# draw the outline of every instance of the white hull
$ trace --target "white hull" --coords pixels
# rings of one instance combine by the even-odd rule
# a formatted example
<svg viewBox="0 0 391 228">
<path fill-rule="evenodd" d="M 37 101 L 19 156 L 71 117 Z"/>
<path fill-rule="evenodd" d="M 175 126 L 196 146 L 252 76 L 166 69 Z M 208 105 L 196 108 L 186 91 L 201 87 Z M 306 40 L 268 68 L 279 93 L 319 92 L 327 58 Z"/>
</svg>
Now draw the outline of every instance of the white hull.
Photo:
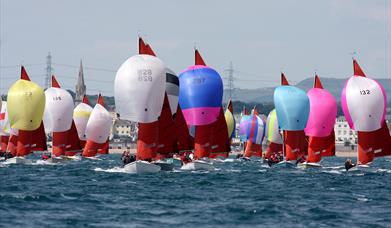
<svg viewBox="0 0 391 228">
<path fill-rule="evenodd" d="M 142 174 L 143 173 L 156 173 L 160 171 L 161 169 L 161 167 L 157 165 L 144 161 L 134 161 L 136 162 L 132 162 L 124 166 L 124 170 L 127 172 Z"/>
<path fill-rule="evenodd" d="M 296 167 L 296 161 L 289 161 L 283 160 L 285 161 L 282 161 L 278 163 L 273 165 L 272 167 L 281 168 L 292 168 Z"/>
<path fill-rule="evenodd" d="M 213 164 L 205 161 L 200 160 L 196 160 L 182 166 L 181 169 L 184 170 L 200 170 L 211 171 L 215 170 Z"/>
<path fill-rule="evenodd" d="M 158 165 L 161 169 L 163 171 L 171 171 L 173 170 L 175 166 L 172 160 L 171 161 L 165 160 L 160 160 L 153 162 L 153 164 Z"/>
<path fill-rule="evenodd" d="M 7 159 L 4 163 L 7 164 L 31 164 L 32 162 L 31 160 L 27 159 L 24 157 L 15 157 Z"/>
<path fill-rule="evenodd" d="M 297 166 L 301 168 L 319 168 L 323 167 L 318 163 L 315 163 L 306 162 L 302 163 L 299 163 Z"/>
</svg>

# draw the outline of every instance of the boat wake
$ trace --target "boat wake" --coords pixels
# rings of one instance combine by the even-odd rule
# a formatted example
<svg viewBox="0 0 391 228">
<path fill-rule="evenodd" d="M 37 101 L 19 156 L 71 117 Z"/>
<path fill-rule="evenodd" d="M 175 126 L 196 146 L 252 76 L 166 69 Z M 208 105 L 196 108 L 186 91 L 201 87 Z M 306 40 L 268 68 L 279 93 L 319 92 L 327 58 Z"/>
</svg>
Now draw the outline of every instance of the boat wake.
<svg viewBox="0 0 391 228">
<path fill-rule="evenodd" d="M 100 172 L 115 173 L 133 173 L 135 172 L 130 172 L 124 168 L 122 167 L 115 167 L 107 169 L 103 169 L 98 167 L 93 169 L 95 170 L 93 171 Z"/>
</svg>

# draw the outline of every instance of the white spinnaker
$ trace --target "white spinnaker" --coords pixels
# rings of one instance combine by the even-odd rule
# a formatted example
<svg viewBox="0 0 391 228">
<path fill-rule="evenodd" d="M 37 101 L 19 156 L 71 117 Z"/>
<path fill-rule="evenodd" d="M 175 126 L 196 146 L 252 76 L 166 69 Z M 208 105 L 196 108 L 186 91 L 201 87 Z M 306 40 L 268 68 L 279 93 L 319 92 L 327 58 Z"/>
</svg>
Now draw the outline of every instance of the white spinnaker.
<svg viewBox="0 0 391 228">
<path fill-rule="evenodd" d="M 7 107 L 7 103 L 6 101 L 2 101 L 1 109 L 0 114 L 1 115 L 0 122 L 0 136 L 8 136 L 10 131 L 10 125 L 8 117 Z"/>
<path fill-rule="evenodd" d="M 377 82 L 369 78 L 365 77 L 352 76 L 347 83 L 346 88 L 346 102 L 354 127 L 355 131 L 373 131 L 377 130 L 381 128 L 382 120 L 384 112 L 384 97 L 383 92 L 381 88 Z"/>
<path fill-rule="evenodd" d="M 83 103 L 79 103 L 75 108 L 73 112 L 73 117 L 74 121 L 78 134 L 80 140 L 87 140 L 85 132 L 88 121 L 90 116 L 93 109 L 90 105 Z"/>
<path fill-rule="evenodd" d="M 89 120 L 88 120 L 85 132 L 87 140 L 90 140 L 96 143 L 102 143 L 106 142 L 110 134 L 110 130 L 112 125 L 112 118 L 110 114 L 102 105 L 98 104 L 97 103 L 91 113 Z"/>
<path fill-rule="evenodd" d="M 168 98 L 172 115 L 173 115 L 176 113 L 178 105 L 179 97 L 179 79 L 177 75 L 171 69 L 167 68 L 166 71 L 166 91 Z"/>
<path fill-rule="evenodd" d="M 264 136 L 264 126 L 265 128 L 263 120 L 258 116 L 256 117 L 257 119 L 258 124 L 257 129 L 257 135 L 255 143 L 258 144 L 262 144 L 262 140 Z"/>
<path fill-rule="evenodd" d="M 64 89 L 60 88 L 50 87 L 45 92 L 45 107 L 44 116 L 43 120 L 46 133 L 59 132 L 63 132 L 69 130 L 71 127 L 73 115 L 73 108 L 74 106 L 73 99 L 69 92 Z"/>
<path fill-rule="evenodd" d="M 114 91 L 116 107 L 121 119 L 143 123 L 148 123 L 156 121 L 160 115 L 162 109 L 164 98 L 166 79 L 166 69 L 162 61 L 156 57 L 148 55 L 135 55 L 126 60 L 117 71 L 114 84 Z"/>
</svg>

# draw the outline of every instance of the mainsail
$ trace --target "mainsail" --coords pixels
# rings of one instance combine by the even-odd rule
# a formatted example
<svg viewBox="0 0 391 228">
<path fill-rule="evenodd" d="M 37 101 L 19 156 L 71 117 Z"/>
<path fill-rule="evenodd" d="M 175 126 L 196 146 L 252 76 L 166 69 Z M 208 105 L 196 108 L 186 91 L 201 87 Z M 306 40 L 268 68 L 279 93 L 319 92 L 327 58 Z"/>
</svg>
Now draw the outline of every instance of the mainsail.
<svg viewBox="0 0 391 228">
<path fill-rule="evenodd" d="M 335 99 L 331 93 L 324 89 L 318 76 L 316 74 L 313 88 L 308 91 L 307 94 L 309 98 L 310 106 L 310 111 L 308 121 L 305 130 L 306 136 L 308 136 L 308 153 L 307 162 L 314 163 L 320 162 L 322 156 L 333 156 L 335 153 L 335 143 L 334 126 L 337 114 L 337 104 Z"/>
</svg>

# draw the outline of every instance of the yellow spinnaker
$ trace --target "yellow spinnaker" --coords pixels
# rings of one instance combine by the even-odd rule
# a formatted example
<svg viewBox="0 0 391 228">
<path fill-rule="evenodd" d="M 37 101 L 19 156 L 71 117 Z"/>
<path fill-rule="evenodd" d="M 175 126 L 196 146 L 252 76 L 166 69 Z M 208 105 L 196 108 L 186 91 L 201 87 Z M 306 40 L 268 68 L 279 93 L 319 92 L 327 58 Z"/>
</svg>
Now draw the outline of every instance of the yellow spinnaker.
<svg viewBox="0 0 391 228">
<path fill-rule="evenodd" d="M 276 110 L 274 109 L 270 112 L 269 116 L 270 115 L 269 125 L 267 129 L 268 129 L 267 136 L 268 141 L 273 142 L 273 133 L 275 126 L 273 125 L 277 124 L 277 119 Z"/>
<path fill-rule="evenodd" d="M 226 110 L 225 115 L 225 119 L 227 124 L 228 132 L 228 136 L 230 139 L 233 135 L 233 133 L 235 126 L 235 121 L 232 113 L 228 110 Z"/>
<path fill-rule="evenodd" d="M 25 80 L 18 80 L 11 86 L 8 92 L 7 105 L 8 115 L 11 127 L 17 129 L 30 131 L 35 130 L 40 126 L 43 116 L 45 104 L 45 97 L 43 89 L 35 83 Z"/>
<path fill-rule="evenodd" d="M 73 117 L 83 117 L 90 118 L 88 117 L 92 114 L 91 113 L 90 111 L 74 111 Z"/>
</svg>

